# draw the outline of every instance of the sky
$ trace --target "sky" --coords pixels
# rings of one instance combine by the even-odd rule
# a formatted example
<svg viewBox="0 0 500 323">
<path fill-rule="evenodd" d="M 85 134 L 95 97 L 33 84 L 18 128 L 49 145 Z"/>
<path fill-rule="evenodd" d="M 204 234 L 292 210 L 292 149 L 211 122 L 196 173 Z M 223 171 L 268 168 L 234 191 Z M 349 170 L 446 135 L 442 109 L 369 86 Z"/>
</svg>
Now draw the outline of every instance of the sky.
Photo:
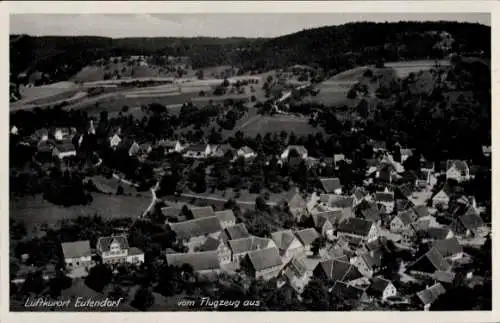
<svg viewBox="0 0 500 323">
<path fill-rule="evenodd" d="M 199 36 L 216 37 L 274 37 L 292 33 L 305 29 L 333 25 L 337 25 L 357 21 L 389 22 L 405 20 L 418 21 L 435 21 L 439 20 L 475 22 L 490 25 L 490 15 L 486 13 L 266 13 L 240 13 L 236 14 L 212 13 L 208 14 L 14 14 L 10 15 L 10 34 L 27 34 L 35 36 L 44 35 L 76 35 L 101 36 L 117 38 L 124 37 L 195 37 Z"/>
</svg>

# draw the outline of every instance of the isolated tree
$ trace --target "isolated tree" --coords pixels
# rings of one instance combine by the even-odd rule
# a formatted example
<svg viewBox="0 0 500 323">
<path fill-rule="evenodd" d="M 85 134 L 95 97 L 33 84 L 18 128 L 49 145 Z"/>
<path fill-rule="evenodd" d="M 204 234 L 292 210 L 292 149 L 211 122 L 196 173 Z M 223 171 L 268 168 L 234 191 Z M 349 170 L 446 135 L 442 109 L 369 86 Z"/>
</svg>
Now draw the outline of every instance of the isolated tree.
<svg viewBox="0 0 500 323">
<path fill-rule="evenodd" d="M 312 252 L 314 256 L 317 256 L 319 254 L 319 250 L 325 247 L 326 243 L 325 239 L 323 237 L 319 237 L 313 241 L 311 245 L 311 252 Z"/>
</svg>

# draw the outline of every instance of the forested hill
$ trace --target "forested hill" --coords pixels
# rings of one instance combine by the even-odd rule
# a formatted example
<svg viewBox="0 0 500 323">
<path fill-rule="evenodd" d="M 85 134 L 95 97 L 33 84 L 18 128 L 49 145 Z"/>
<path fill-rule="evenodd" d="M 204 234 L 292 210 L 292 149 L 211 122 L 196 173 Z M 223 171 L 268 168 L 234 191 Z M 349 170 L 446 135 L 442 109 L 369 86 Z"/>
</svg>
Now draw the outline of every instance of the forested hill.
<svg viewBox="0 0 500 323">
<path fill-rule="evenodd" d="M 360 22 L 305 30 L 292 34 L 271 39 L 217 38 L 126 38 L 116 39 L 100 37 L 38 37 L 11 35 L 10 51 L 11 55 L 11 71 L 13 75 L 28 70 L 36 70 L 52 72 L 64 65 L 68 65 L 66 74 L 72 73 L 97 58 L 118 55 L 170 55 L 190 57 L 194 68 L 225 64 L 229 64 L 247 69 L 268 69 L 293 64 L 308 64 L 317 65 L 329 70 L 342 70 L 357 65 L 375 62 L 379 60 L 390 60 L 440 58 L 451 52 L 462 53 L 481 53 L 489 58 L 491 31 L 490 27 L 478 24 L 450 22 L 416 22 L 376 23 Z"/>
</svg>

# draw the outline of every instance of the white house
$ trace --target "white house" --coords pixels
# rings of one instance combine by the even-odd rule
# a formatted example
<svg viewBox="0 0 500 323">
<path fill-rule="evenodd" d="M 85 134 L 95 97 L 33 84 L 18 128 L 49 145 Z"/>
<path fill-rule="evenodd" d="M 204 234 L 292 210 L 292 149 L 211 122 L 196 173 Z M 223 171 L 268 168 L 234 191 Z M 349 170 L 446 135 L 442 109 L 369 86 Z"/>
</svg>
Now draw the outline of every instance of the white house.
<svg viewBox="0 0 500 323">
<path fill-rule="evenodd" d="M 372 282 L 367 292 L 372 295 L 383 300 L 397 295 L 397 291 L 395 287 L 390 281 L 385 279 L 381 277 L 375 277 Z"/>
<path fill-rule="evenodd" d="M 193 145 L 186 148 L 184 153 L 183 156 L 187 158 L 191 158 L 202 159 L 209 157 L 212 153 L 213 148 L 211 145 L 203 144 L 196 144 L 198 145 Z"/>
<path fill-rule="evenodd" d="M 72 142 L 64 142 L 64 143 L 60 143 L 56 144 L 52 151 L 52 154 L 60 159 L 67 158 L 67 157 L 76 156 L 76 150 Z"/>
<path fill-rule="evenodd" d="M 444 184 L 443 188 L 435 194 L 432 198 L 432 204 L 434 208 L 441 207 L 445 209 L 449 207 L 448 206 L 452 193 L 451 188 L 448 184 Z"/>
<path fill-rule="evenodd" d="M 76 274 L 78 276 L 85 276 L 87 270 L 91 267 L 92 258 L 91 260 L 92 255 L 89 240 L 84 240 L 86 241 L 66 242 L 61 245 L 63 253 L 65 265 L 68 270 L 72 273 L 72 275 Z M 82 269 L 84 270 L 77 270 Z"/>
<path fill-rule="evenodd" d="M 110 147 L 114 149 L 116 149 L 121 142 L 122 140 L 118 134 L 114 134 L 110 139 Z"/>
<path fill-rule="evenodd" d="M 459 160 L 448 160 L 446 164 L 446 178 L 449 179 L 453 179 L 459 182 L 461 182 L 466 181 L 470 179 L 470 175 L 469 168 L 467 164 L 467 162 Z"/>
<path fill-rule="evenodd" d="M 283 151 L 280 157 L 283 160 L 289 159 L 288 158 L 291 151 L 295 151 L 298 155 L 300 158 L 305 159 L 308 157 L 308 153 L 306 148 L 303 146 L 294 145 L 290 145 Z"/>
<path fill-rule="evenodd" d="M 238 157 L 244 157 L 242 158 L 248 159 L 256 157 L 257 155 L 250 147 L 246 146 L 245 146 L 238 149 L 237 154 Z"/>
<path fill-rule="evenodd" d="M 337 231 L 337 235 L 339 238 L 343 236 L 355 238 L 365 241 L 369 242 L 378 239 L 380 233 L 377 227 L 373 222 L 365 220 L 358 218 L 350 218 L 339 224 Z"/>
<path fill-rule="evenodd" d="M 385 213 L 389 214 L 393 212 L 395 205 L 395 203 L 394 192 L 390 192 L 387 188 L 382 192 L 376 192 L 375 195 L 374 200 L 377 204 L 382 205 L 385 207 Z"/>
<path fill-rule="evenodd" d="M 96 252 L 101 258 L 104 263 L 112 264 L 128 262 L 127 263 L 144 263 L 144 253 L 140 249 L 136 248 L 130 248 L 126 236 L 122 235 L 117 236 L 103 237 L 99 238 L 96 244 Z"/>
<path fill-rule="evenodd" d="M 165 149 L 165 153 L 172 153 L 176 152 L 178 153 L 182 152 L 184 148 L 180 141 L 178 140 L 163 140 L 158 144 Z"/>
<path fill-rule="evenodd" d="M 413 222 L 416 216 L 417 215 L 413 216 L 414 215 L 413 211 L 409 210 L 402 212 L 393 218 L 390 223 L 390 230 L 395 233 L 399 233 L 408 230 Z"/>
</svg>

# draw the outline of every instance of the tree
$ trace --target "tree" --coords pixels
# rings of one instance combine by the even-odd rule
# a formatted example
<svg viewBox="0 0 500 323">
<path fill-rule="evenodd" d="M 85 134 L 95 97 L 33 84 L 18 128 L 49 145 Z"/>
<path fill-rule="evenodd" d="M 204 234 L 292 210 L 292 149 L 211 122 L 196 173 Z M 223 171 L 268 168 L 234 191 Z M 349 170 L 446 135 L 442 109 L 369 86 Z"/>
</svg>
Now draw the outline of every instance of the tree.
<svg viewBox="0 0 500 323">
<path fill-rule="evenodd" d="M 311 245 L 311 251 L 312 251 L 314 256 L 316 256 L 319 254 L 319 250 L 325 247 L 326 243 L 325 239 L 323 237 L 319 237 L 313 241 Z"/>
<path fill-rule="evenodd" d="M 324 311 L 329 310 L 330 305 L 328 291 L 323 281 L 319 279 L 313 278 L 306 286 L 302 294 L 303 302 L 308 310 L 317 311 Z"/>
<path fill-rule="evenodd" d="M 145 287 L 140 287 L 137 291 L 131 304 L 134 307 L 142 311 L 146 311 L 148 309 L 153 305 L 155 300 L 154 296 L 149 288 Z"/>
<path fill-rule="evenodd" d="M 124 190 L 122 186 L 123 185 L 119 185 L 117 188 L 116 193 L 116 195 L 122 195 L 124 194 Z"/>
<path fill-rule="evenodd" d="M 196 77 L 200 80 L 204 79 L 204 72 L 201 68 L 200 70 L 197 70 L 195 74 Z"/>
<path fill-rule="evenodd" d="M 98 292 L 102 292 L 103 289 L 111 282 L 112 278 L 112 271 L 107 265 L 103 264 L 98 264 L 90 269 L 89 273 L 85 280 L 85 284 L 92 289 Z"/>
<path fill-rule="evenodd" d="M 268 206 L 265 200 L 260 196 L 258 196 L 255 201 L 256 210 L 262 211 L 266 211 L 268 210 Z"/>
</svg>

